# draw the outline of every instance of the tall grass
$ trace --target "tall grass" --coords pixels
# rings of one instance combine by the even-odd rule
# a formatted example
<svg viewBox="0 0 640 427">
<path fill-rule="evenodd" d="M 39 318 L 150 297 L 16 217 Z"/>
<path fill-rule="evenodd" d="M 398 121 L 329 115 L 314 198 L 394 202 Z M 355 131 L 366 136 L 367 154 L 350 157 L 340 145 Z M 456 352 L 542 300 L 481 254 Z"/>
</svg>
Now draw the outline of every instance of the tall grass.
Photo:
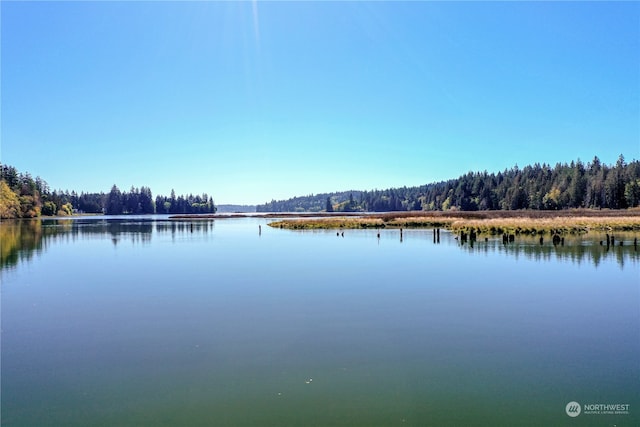
<svg viewBox="0 0 640 427">
<path fill-rule="evenodd" d="M 384 221 L 380 218 L 356 217 L 327 217 L 323 218 L 305 218 L 289 219 L 271 222 L 267 225 L 277 228 L 298 229 L 328 229 L 345 228 L 349 229 L 368 228 L 381 228 L 385 227 Z"/>
<path fill-rule="evenodd" d="M 293 229 L 378 228 L 392 227 L 397 228 L 445 228 L 456 232 L 460 231 L 490 234 L 530 234 L 583 233 L 590 231 L 640 231 L 640 209 L 634 209 L 621 211 L 576 209 L 561 211 L 493 211 L 471 212 L 399 212 L 365 215 L 358 217 L 350 217 L 337 216 L 321 218 L 305 218 L 287 219 L 270 223 L 272 227 Z"/>
<path fill-rule="evenodd" d="M 640 217 L 594 217 L 581 216 L 575 217 L 531 218 L 494 218 L 479 220 L 456 220 L 449 226 L 454 231 L 475 231 L 480 233 L 497 234 L 505 233 L 528 234 L 584 233 L 591 231 L 629 231 L 640 230 Z"/>
</svg>

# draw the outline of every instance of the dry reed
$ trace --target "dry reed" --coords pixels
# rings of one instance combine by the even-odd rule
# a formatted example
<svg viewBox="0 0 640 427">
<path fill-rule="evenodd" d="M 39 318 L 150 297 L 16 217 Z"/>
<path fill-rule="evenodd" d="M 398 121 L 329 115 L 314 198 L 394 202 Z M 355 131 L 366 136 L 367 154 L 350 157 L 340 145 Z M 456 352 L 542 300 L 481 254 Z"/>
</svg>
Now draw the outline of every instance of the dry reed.
<svg viewBox="0 0 640 427">
<path fill-rule="evenodd" d="M 405 212 L 365 215 L 358 217 L 335 216 L 320 218 L 305 218 L 287 219 L 270 223 L 272 227 L 295 229 L 376 228 L 444 228 L 457 232 L 461 231 L 491 234 L 507 233 L 511 234 L 582 233 L 590 231 L 640 231 L 640 210 L 614 211 L 593 211 L 581 209 L 565 211 L 505 211 L 465 212 L 437 212 L 433 213 L 417 212 Z"/>
</svg>

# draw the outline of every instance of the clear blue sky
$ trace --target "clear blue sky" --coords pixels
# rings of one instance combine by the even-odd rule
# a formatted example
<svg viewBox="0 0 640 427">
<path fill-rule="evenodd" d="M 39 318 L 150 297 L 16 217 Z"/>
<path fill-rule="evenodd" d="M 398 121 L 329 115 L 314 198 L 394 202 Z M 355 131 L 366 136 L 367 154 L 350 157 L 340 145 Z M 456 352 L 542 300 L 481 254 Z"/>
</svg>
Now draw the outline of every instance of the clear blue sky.
<svg viewBox="0 0 640 427">
<path fill-rule="evenodd" d="M 636 2 L 234 2 L 1 2 L 1 161 L 46 180 L 52 188 L 91 192 L 108 191 L 114 183 L 124 190 L 145 184 L 156 194 L 208 192 L 219 203 L 257 203 L 313 193 L 419 185 L 478 170 L 494 172 L 519 164 L 569 162 L 577 157 L 588 163 L 595 155 L 612 164 L 622 152 L 628 160 L 640 158 L 640 3 Z"/>
</svg>

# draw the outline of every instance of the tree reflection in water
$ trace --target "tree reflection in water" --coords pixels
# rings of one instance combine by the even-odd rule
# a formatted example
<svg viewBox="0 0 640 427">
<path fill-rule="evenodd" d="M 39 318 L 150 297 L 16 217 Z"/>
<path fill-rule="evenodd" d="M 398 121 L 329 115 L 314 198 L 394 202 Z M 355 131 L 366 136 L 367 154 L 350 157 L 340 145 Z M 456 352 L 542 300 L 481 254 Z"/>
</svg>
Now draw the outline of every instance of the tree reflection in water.
<svg viewBox="0 0 640 427">
<path fill-rule="evenodd" d="M 92 218 L 13 220 L 3 221 L 0 225 L 0 264 L 3 269 L 11 268 L 22 262 L 28 261 L 35 255 L 46 251 L 49 245 L 61 239 L 74 241 L 78 239 L 109 237 L 115 247 L 125 240 L 135 244 L 150 244 L 153 234 L 164 235 L 170 234 L 173 239 L 188 235 L 207 235 L 214 230 L 214 220 L 178 220 L 146 218 L 120 218 Z M 605 233 L 596 232 L 582 235 L 564 235 L 564 244 L 554 244 L 550 238 L 544 238 L 542 244 L 538 236 L 517 236 L 514 242 L 505 242 L 498 236 L 480 236 L 474 241 L 447 239 L 450 244 L 455 244 L 465 251 L 483 253 L 504 253 L 517 258 L 522 256 L 539 261 L 548 261 L 559 260 L 577 263 L 590 262 L 597 266 L 606 259 L 614 256 L 620 268 L 624 268 L 626 262 L 637 262 L 640 258 L 640 252 L 637 246 L 638 233 L 630 232 L 619 232 L 615 234 L 615 244 L 607 245 Z M 429 238 L 430 229 L 424 235 L 424 244 L 439 244 Z"/>
</svg>

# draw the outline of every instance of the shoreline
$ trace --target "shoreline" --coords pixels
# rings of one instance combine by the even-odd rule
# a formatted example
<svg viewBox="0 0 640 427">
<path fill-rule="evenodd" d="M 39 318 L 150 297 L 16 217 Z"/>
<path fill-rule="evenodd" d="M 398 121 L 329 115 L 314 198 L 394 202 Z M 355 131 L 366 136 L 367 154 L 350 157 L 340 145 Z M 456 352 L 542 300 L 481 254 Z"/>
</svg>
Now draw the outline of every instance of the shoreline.
<svg viewBox="0 0 640 427">
<path fill-rule="evenodd" d="M 266 224 L 274 228 L 297 230 L 330 229 L 380 229 L 389 228 L 422 229 L 441 228 L 457 233 L 494 235 L 505 234 L 541 235 L 546 234 L 583 234 L 592 231 L 606 232 L 623 231 L 640 233 L 640 207 L 623 210 L 611 210 L 575 209 L 551 211 L 529 210 L 499 211 L 415 211 L 369 212 L 244 212 L 213 214 L 177 214 L 168 216 L 163 220 L 174 221 L 187 221 L 246 218 L 274 219 Z M 68 219 L 91 218 L 100 214 L 75 214 L 70 216 L 58 217 L 41 217 L 32 219 Z M 127 215 L 113 216 L 121 219 Z"/>
<path fill-rule="evenodd" d="M 247 218 L 274 219 L 266 225 L 275 228 L 298 230 L 329 229 L 365 229 L 400 228 L 411 229 L 440 228 L 456 232 L 496 235 L 501 234 L 527 234 L 531 235 L 556 234 L 583 234 L 592 231 L 608 232 L 621 231 L 640 232 L 640 207 L 623 210 L 602 210 L 578 209 L 551 211 L 526 210 L 518 211 L 421 211 L 369 212 L 343 212 L 257 213 L 192 214 L 179 214 L 168 216 L 166 220 L 184 221 Z M 95 216 L 85 214 L 57 218 L 70 219 Z"/>
<path fill-rule="evenodd" d="M 239 218 L 317 218 L 340 217 L 353 217 L 368 216 L 369 214 L 361 212 L 343 213 L 310 212 L 292 213 L 275 213 L 271 212 L 267 213 L 251 213 L 234 213 L 212 214 L 180 214 L 172 215 L 167 218 L 172 220 L 195 219 L 216 219 Z"/>
</svg>

